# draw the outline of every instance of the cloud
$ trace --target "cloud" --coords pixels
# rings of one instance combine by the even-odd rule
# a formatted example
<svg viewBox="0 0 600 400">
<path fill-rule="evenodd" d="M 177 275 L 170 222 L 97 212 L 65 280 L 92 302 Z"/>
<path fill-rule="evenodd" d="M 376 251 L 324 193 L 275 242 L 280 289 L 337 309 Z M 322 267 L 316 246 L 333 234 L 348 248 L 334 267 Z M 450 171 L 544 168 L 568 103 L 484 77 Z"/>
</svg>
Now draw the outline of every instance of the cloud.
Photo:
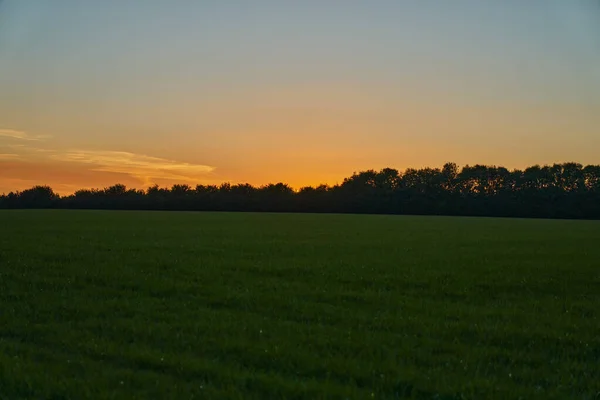
<svg viewBox="0 0 600 400">
<path fill-rule="evenodd" d="M 62 194 L 70 194 L 79 189 L 86 188 L 100 188 L 119 183 L 132 187 L 141 187 L 140 179 L 125 174 L 94 171 L 86 165 L 82 165 L 45 159 L 34 159 L 22 157 L 20 159 L 6 160 L 0 159 L 0 193 L 4 191 L 21 190 L 37 185 L 49 185 Z"/>
<path fill-rule="evenodd" d="M 0 160 L 14 160 L 19 158 L 21 157 L 17 154 L 7 153 L 0 153 Z"/>
<path fill-rule="evenodd" d="M 51 159 L 63 162 L 86 164 L 90 166 L 93 171 L 118 173 L 130 175 L 147 184 L 154 183 L 159 180 L 181 181 L 191 183 L 196 182 L 215 170 L 214 167 L 204 165 L 180 162 L 172 160 L 127 152 L 113 151 L 70 150 L 50 155 Z"/>
<path fill-rule="evenodd" d="M 38 135 L 32 136 L 23 131 L 16 130 L 10 129 L 0 129 L 0 137 L 6 137 L 14 139 L 30 141 L 36 141 L 46 139 L 52 137 L 47 135 Z"/>
</svg>

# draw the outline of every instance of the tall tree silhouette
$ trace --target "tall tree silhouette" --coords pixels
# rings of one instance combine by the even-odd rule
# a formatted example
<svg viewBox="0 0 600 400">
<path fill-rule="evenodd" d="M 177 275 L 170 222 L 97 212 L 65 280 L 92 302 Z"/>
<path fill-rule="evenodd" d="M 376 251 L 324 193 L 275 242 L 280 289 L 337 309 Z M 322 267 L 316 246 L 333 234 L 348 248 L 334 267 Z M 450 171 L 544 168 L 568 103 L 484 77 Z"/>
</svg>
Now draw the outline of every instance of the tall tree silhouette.
<svg viewBox="0 0 600 400">
<path fill-rule="evenodd" d="M 27 190 L 0 195 L 0 208 L 70 208 L 226 211 L 332 212 L 355 213 L 428 214 L 564 218 L 589 218 L 600 219 L 600 166 L 569 162 L 544 166 L 534 165 L 522 170 L 510 170 L 499 166 L 478 165 L 459 167 L 453 163 L 446 163 L 440 168 L 407 169 L 402 173 L 392 168 L 385 168 L 378 171 L 372 169 L 354 173 L 339 185 L 308 187 L 295 191 L 283 182 L 256 187 L 246 184 L 198 185 L 194 188 L 186 184 L 176 184 L 164 189 L 155 184 L 144 191 L 118 184 L 102 189 L 82 189 L 69 196 L 60 197 L 49 186 L 36 186 Z"/>
</svg>

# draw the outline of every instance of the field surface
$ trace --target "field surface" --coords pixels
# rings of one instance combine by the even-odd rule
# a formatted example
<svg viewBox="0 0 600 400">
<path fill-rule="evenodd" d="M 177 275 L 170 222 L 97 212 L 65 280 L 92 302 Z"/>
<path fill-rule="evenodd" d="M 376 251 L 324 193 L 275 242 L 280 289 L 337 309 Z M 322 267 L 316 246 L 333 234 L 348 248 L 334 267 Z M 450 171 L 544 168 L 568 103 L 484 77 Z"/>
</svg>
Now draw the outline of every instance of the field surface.
<svg viewBox="0 0 600 400">
<path fill-rule="evenodd" d="M 71 211 L 4 211 L 0 213 L 0 399 L 237 399 L 318 398 L 381 399 L 405 398 L 428 399 L 600 399 L 600 222 L 387 216 Z"/>
</svg>

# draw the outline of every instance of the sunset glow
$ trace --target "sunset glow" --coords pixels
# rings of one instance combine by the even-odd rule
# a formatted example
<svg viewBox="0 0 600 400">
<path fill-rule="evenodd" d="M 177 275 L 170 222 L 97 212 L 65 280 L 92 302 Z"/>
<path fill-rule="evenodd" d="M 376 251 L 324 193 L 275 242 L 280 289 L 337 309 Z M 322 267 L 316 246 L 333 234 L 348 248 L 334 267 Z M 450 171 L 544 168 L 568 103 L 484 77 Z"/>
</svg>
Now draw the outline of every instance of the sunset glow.
<svg viewBox="0 0 600 400">
<path fill-rule="evenodd" d="M 600 49 L 599 3 L 589 0 L 538 0 L 526 2 L 436 1 L 317 2 L 235 1 L 170 3 L 151 1 L 101 2 L 6 0 L 0 6 L 0 194 L 45 183 L 64 195 L 81 188 L 104 187 L 117 183 L 144 189 L 150 185 L 244 183 L 259 185 L 284 181 L 294 187 L 338 183 L 355 171 L 372 168 L 438 167 L 449 160 L 461 165 L 481 163 L 521 168 L 527 165 L 571 161 L 595 164 L 600 163 Z"/>
</svg>

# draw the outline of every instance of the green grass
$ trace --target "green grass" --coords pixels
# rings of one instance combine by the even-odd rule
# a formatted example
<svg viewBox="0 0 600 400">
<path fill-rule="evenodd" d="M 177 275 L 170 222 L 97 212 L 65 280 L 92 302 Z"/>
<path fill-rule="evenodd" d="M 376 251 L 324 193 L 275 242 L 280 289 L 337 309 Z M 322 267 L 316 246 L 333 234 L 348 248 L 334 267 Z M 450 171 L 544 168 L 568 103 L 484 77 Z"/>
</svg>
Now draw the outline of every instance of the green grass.
<svg viewBox="0 0 600 400">
<path fill-rule="evenodd" d="M 466 399 L 594 399 L 600 397 L 600 222 L 384 216 L 67 211 L 4 211 L 0 213 L 0 399 L 70 399 L 184 399 L 369 398 Z"/>
</svg>

